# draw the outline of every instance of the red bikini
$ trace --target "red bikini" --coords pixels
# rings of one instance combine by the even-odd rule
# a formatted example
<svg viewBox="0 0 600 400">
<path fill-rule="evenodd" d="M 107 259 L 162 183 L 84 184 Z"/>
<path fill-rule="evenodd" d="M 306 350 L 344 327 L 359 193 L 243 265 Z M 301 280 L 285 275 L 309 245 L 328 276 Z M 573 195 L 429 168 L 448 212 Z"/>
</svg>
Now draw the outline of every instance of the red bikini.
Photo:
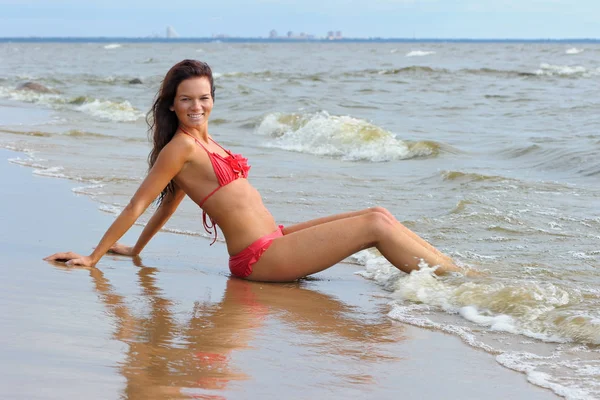
<svg viewBox="0 0 600 400">
<path fill-rule="evenodd" d="M 211 138 L 209 139 L 226 152 L 228 156 L 224 157 L 217 153 L 210 152 L 200 141 L 183 129 L 178 128 L 185 134 L 193 138 L 197 144 L 201 146 L 206 152 L 210 160 L 218 182 L 218 186 L 212 191 L 198 204 L 200 208 L 207 200 L 220 189 L 230 183 L 240 178 L 247 178 L 250 167 L 247 163 L 248 160 L 239 154 L 233 154 L 221 146 Z M 210 216 L 210 226 L 207 220 L 207 214 L 203 210 L 203 224 L 205 229 L 209 234 L 213 234 L 214 229 L 214 238 L 212 243 L 213 245 L 217 238 L 216 222 Z"/>
<path fill-rule="evenodd" d="M 246 158 L 239 154 L 234 154 L 224 148 L 211 138 L 209 139 L 228 154 L 226 158 L 217 153 L 210 152 L 201 142 L 192 135 L 179 127 L 179 129 L 185 134 L 193 138 L 197 144 L 201 146 L 206 152 L 210 160 L 218 182 L 218 186 L 205 197 L 199 204 L 200 207 L 214 194 L 221 188 L 238 179 L 243 178 L 247 178 L 250 167 Z M 279 226 L 279 229 L 272 233 L 258 239 L 245 249 L 235 255 L 230 257 L 229 265 L 231 273 L 243 279 L 252 273 L 252 265 L 258 261 L 260 257 L 268 248 L 274 239 L 283 235 L 283 226 Z M 217 237 L 216 223 L 212 217 L 209 217 L 210 225 L 207 221 L 207 214 L 203 209 L 203 224 L 205 229 L 209 234 L 213 234 L 214 229 L 214 238 L 211 245 L 216 241 Z"/>
</svg>

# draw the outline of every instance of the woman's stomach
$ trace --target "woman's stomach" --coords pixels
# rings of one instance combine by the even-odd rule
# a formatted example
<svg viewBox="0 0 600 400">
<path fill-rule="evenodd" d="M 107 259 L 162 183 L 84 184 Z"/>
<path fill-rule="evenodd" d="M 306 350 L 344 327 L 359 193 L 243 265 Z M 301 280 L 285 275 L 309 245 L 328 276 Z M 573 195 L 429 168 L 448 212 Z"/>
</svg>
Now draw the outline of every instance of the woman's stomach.
<svg viewBox="0 0 600 400">
<path fill-rule="evenodd" d="M 229 254 L 233 255 L 238 253 L 257 239 L 276 230 L 277 225 L 273 217 L 264 204 L 258 191 L 251 186 L 245 179 L 245 184 L 234 182 L 222 188 L 204 204 L 204 209 L 218 225 L 226 239 Z"/>
</svg>

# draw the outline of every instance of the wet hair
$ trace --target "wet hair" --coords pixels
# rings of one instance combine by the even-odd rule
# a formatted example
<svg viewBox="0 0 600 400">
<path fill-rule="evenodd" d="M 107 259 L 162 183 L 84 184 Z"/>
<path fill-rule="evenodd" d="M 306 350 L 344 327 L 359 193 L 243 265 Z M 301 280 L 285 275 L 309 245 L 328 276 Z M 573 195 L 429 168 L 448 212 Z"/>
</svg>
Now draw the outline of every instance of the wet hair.
<svg viewBox="0 0 600 400">
<path fill-rule="evenodd" d="M 153 144 L 153 147 L 148 157 L 149 168 L 152 168 L 161 150 L 168 144 L 175 134 L 179 125 L 179 121 L 175 113 L 169 109 L 173 106 L 178 86 L 185 80 L 198 77 L 204 77 L 208 78 L 211 89 L 211 96 L 214 102 L 215 96 L 215 91 L 212 72 L 210 67 L 206 63 L 195 60 L 186 59 L 176 64 L 168 71 L 163 80 L 152 107 L 148 113 L 146 119 L 148 126 L 148 134 Z M 167 195 L 174 193 L 175 188 L 172 180 L 163 190 L 157 199 L 157 203 L 160 205 Z"/>
</svg>

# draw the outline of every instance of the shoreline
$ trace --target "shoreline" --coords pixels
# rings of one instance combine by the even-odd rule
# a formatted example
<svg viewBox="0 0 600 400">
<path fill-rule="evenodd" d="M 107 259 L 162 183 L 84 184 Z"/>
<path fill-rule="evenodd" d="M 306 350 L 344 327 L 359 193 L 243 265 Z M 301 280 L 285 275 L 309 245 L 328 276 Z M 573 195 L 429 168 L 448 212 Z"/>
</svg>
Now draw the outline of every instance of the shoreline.
<svg viewBox="0 0 600 400">
<path fill-rule="evenodd" d="M 0 336 L 1 349 L 8 355 L 1 367 L 0 382 L 9 398 L 188 398 L 192 396 L 221 396 L 231 399 L 252 397 L 285 398 L 396 398 L 399 394 L 426 399 L 449 398 L 546 399 L 557 398 L 556 394 L 528 383 L 525 376 L 500 366 L 491 355 L 468 347 L 456 337 L 395 322 L 387 317 L 387 301 L 378 287 L 353 273 L 355 266 L 342 264 L 295 284 L 265 284 L 248 282 L 229 277 L 226 250 L 222 242 L 208 247 L 209 239 L 160 232 L 147 247 L 139 264 L 126 257 L 105 256 L 94 270 L 68 268 L 41 260 L 52 252 L 72 250 L 82 252 L 93 247 L 115 217 L 99 212 L 98 205 L 85 196 L 69 194 L 75 182 L 33 175 L 32 169 L 7 162 L 20 154 L 0 148 L 0 169 L 6 178 L 7 213 L 0 241 L 4 256 L 1 285 L 4 334 Z M 134 225 L 121 241 L 133 243 L 142 228 Z"/>
</svg>

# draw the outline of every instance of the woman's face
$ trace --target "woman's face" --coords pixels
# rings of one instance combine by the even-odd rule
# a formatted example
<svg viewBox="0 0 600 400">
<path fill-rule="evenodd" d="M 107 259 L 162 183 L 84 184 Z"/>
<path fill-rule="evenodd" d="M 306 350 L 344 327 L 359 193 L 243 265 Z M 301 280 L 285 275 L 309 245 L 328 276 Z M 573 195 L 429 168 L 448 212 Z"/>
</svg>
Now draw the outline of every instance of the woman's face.
<svg viewBox="0 0 600 400">
<path fill-rule="evenodd" d="M 177 89 L 173 104 L 170 109 L 175 112 L 181 125 L 190 128 L 200 128 L 207 124 L 210 113 L 213 107 L 213 100 L 211 94 L 211 86 L 208 77 L 195 77 L 182 81 L 179 85 Z"/>
</svg>

